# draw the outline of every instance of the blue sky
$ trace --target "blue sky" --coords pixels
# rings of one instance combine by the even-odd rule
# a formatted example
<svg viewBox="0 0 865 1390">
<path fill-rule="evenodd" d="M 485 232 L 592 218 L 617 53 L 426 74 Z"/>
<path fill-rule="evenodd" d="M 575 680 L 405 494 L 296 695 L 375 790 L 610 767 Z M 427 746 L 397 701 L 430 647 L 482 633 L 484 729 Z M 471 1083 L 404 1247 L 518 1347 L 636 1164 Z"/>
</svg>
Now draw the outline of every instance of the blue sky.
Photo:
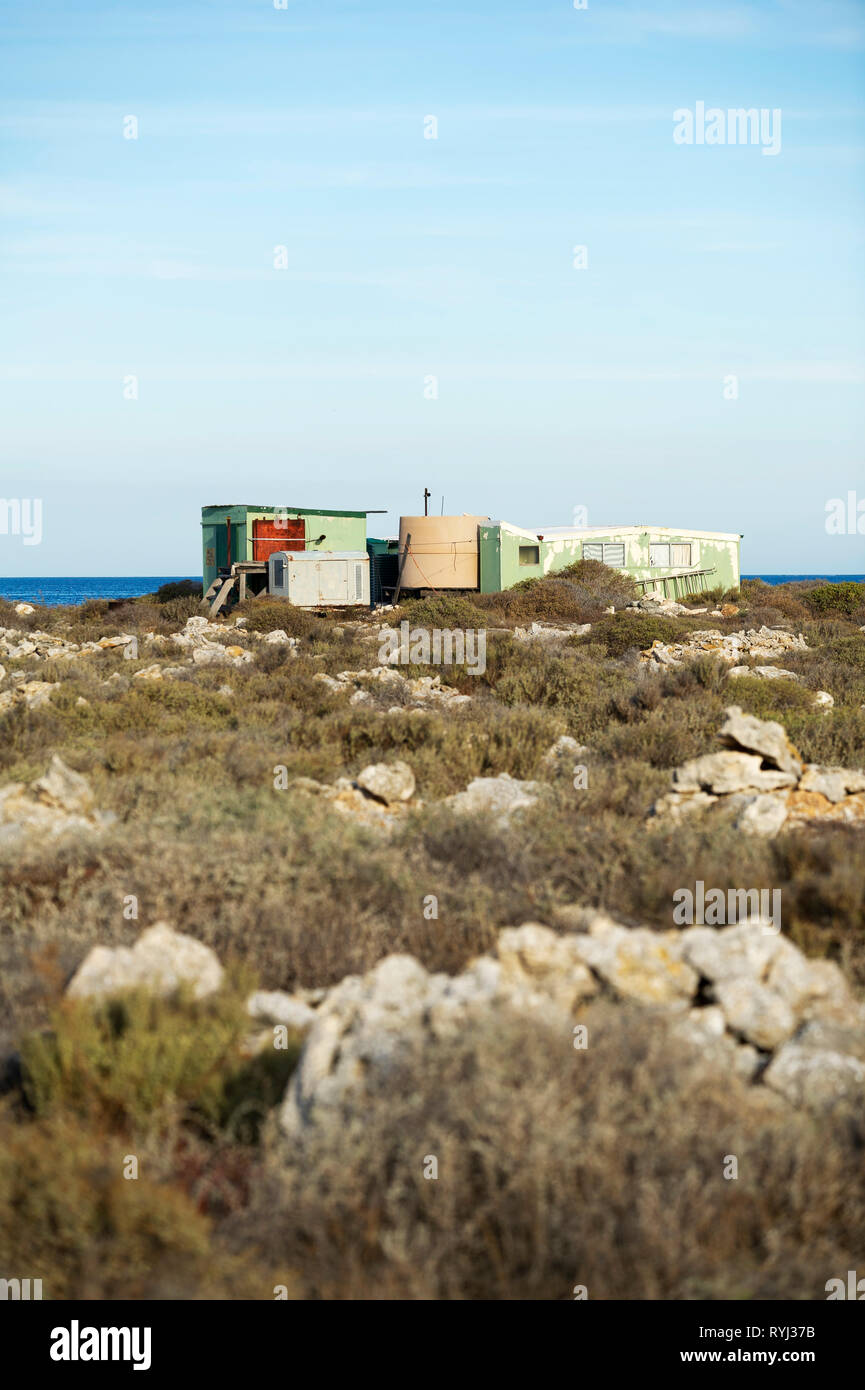
<svg viewBox="0 0 865 1390">
<path fill-rule="evenodd" d="M 394 532 L 399 514 L 420 511 L 424 485 L 439 506 L 535 526 L 565 524 L 584 506 L 590 524 L 638 522 L 743 532 L 744 572 L 862 572 L 865 536 L 826 534 L 826 502 L 854 491 L 865 501 L 865 5 L 857 0 L 769 0 L 748 4 L 573 2 L 354 3 L 350 0 L 176 0 L 175 4 L 6 3 L 0 9 L 3 96 L 0 105 L 2 497 L 43 499 L 43 543 L 0 534 L 0 575 L 198 573 L 200 505 L 235 501 L 390 510 L 369 529 Z M 705 107 L 781 109 L 782 146 L 775 157 L 752 145 L 676 145 L 673 111 Z M 124 139 L 125 117 L 138 119 L 138 139 Z M 573 268 L 576 245 L 587 247 L 587 268 Z M 123 398 L 127 377 L 137 377 L 138 399 Z M 424 139 L 425 117 L 437 118 L 437 139 Z M 738 398 L 724 399 L 727 377 L 737 377 Z"/>
</svg>

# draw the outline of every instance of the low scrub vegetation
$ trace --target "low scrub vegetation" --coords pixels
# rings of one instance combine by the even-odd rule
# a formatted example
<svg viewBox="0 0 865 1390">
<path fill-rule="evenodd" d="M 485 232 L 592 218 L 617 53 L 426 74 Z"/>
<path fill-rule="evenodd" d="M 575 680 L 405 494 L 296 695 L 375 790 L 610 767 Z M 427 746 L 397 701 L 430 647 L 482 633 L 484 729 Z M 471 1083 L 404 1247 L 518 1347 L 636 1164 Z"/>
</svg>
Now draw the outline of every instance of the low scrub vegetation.
<svg viewBox="0 0 865 1390">
<path fill-rule="evenodd" d="M 0 781 L 33 781 L 56 753 L 90 780 L 98 806 L 116 818 L 97 839 L 0 841 L 0 1049 L 6 1094 L 0 1102 L 0 1242 L 10 1265 L 45 1277 L 49 1297 L 271 1297 L 276 1283 L 297 1297 L 538 1297 L 567 1299 L 579 1282 L 596 1298 L 809 1298 L 817 1261 L 828 1274 L 848 1268 L 850 1231 L 863 1229 L 862 1123 L 850 1115 L 822 1129 L 729 1081 L 701 1088 L 684 1058 L 659 1049 L 649 1022 L 617 1006 L 594 1006 L 597 1042 L 576 1069 L 569 1044 L 518 1025 L 456 1038 L 435 1059 L 412 1057 L 355 1125 L 289 1156 L 274 1134 L 273 1113 L 298 1054 L 295 1045 L 266 1063 L 246 1046 L 248 990 L 317 988 L 367 970 L 391 952 L 409 952 L 430 969 L 455 973 L 492 946 L 501 927 L 537 920 L 558 927 L 569 904 L 602 907 L 626 923 L 669 929 L 674 891 L 699 879 L 724 890 L 746 884 L 782 889 L 785 933 L 808 953 L 835 960 L 865 990 L 865 900 L 861 831 L 840 824 L 765 840 L 700 820 L 673 827 L 647 819 L 674 766 L 714 749 L 726 704 L 782 722 L 808 761 L 865 767 L 865 641 L 854 607 L 808 602 L 819 587 L 742 585 L 738 615 L 667 618 L 621 610 L 632 593 L 589 564 L 499 595 L 435 596 L 403 604 L 389 622 L 488 629 L 486 669 L 397 667 L 403 677 L 438 676 L 472 703 L 411 710 L 405 690 L 371 684 L 364 703 L 316 678 L 376 666 L 378 635 L 370 616 L 304 613 L 274 599 L 249 599 L 240 612 L 254 632 L 285 630 L 299 645 L 259 644 L 243 667 L 195 667 L 157 683 L 131 679 L 138 665 L 111 651 L 51 664 L 51 699 L 0 715 Z M 210 1000 L 127 998 L 121 1003 L 69 1002 L 63 987 L 91 945 L 131 944 L 142 927 L 161 919 L 207 943 L 231 969 L 224 989 Z M 782 661 L 800 680 L 737 679 L 712 657 L 650 673 L 639 652 L 709 626 L 733 632 L 770 613 L 809 642 Z M 389 838 L 340 815 L 319 797 L 275 789 L 274 769 L 325 783 L 398 758 L 414 769 L 418 803 Z M 170 593 L 111 609 L 99 604 L 20 617 L 0 604 L 0 625 L 98 637 L 115 631 L 177 631 L 197 596 Z M 455 815 L 445 799 L 477 777 L 502 774 L 543 784 L 532 816 L 507 824 Z M 593 623 L 584 637 L 525 642 L 512 628 L 555 620 Z M 708 1155 L 737 1152 L 745 1182 L 705 1186 Z M 447 1164 L 448 1183 L 424 1182 L 420 1158 L 433 1151 Z M 580 752 L 558 762 L 547 755 L 562 734 L 576 739 Z M 27 656 L 7 668 L 44 680 L 48 664 Z M 139 1181 L 122 1178 L 127 1155 L 139 1157 Z M 588 786 L 575 790 L 573 764 L 588 767 Z M 832 691 L 834 708 L 815 707 L 814 690 Z M 438 918 L 423 915 L 428 893 L 438 897 Z"/>
</svg>

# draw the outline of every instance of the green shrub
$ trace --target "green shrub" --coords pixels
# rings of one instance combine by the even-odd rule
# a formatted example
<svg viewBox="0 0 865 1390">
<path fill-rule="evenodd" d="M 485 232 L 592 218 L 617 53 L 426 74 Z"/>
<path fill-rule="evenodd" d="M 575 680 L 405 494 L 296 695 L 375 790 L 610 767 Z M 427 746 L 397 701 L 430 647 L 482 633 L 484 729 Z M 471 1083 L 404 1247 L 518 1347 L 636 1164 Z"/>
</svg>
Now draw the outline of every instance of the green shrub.
<svg viewBox="0 0 865 1390">
<path fill-rule="evenodd" d="M 595 560 L 582 559 L 556 572 L 559 577 L 568 579 L 575 587 L 579 601 L 586 605 L 594 605 L 602 609 L 612 604 L 620 608 L 639 596 L 638 586 L 630 575 Z"/>
<path fill-rule="evenodd" d="M 246 600 L 235 607 L 234 614 L 246 617 L 246 626 L 249 631 L 268 632 L 282 628 L 288 635 L 303 637 L 327 630 L 325 622 L 313 614 L 306 612 L 285 599 L 262 596 Z"/>
<path fill-rule="evenodd" d="M 202 599 L 202 584 L 199 580 L 187 579 L 179 581 L 171 581 L 159 587 L 156 592 L 156 599 L 161 605 L 174 600 L 186 598 Z"/>
<path fill-rule="evenodd" d="M 589 641 L 593 644 L 603 644 L 608 657 L 619 657 L 629 650 L 636 649 L 641 651 L 650 648 L 654 641 L 670 643 L 686 640 L 689 631 L 675 620 L 652 615 L 635 613 L 623 613 L 604 617 L 593 625 L 592 632 L 579 641 Z"/>
<path fill-rule="evenodd" d="M 54 1012 L 51 1029 L 26 1035 L 20 1049 L 24 1093 L 37 1116 L 63 1111 L 92 1120 L 110 1131 L 141 1135 L 191 1112 L 214 1124 L 224 1123 L 229 1118 L 227 1097 L 238 1095 L 238 1075 L 244 1078 L 247 1099 L 252 1095 L 250 1066 L 241 1056 L 240 1044 L 251 1027 L 245 1008 L 249 977 L 245 988 L 240 983 L 198 1002 L 182 994 L 173 999 L 159 999 L 145 991 L 133 991 L 109 1001 L 64 999 Z M 274 1053 L 283 1089 L 297 1055 L 297 1046 Z M 265 1054 L 262 1064 L 268 1077 L 272 1074 L 274 1059 Z"/>
<path fill-rule="evenodd" d="M 850 615 L 865 607 L 865 584 L 853 581 L 844 581 L 836 583 L 827 583 L 816 587 L 805 595 L 805 602 L 810 610 L 817 615 L 832 613 Z"/>
<path fill-rule="evenodd" d="M 199 590 L 196 595 L 180 595 L 166 600 L 162 605 L 160 616 L 161 626 L 174 630 L 185 625 L 187 618 L 200 615 L 203 610 L 203 601 Z"/>
<path fill-rule="evenodd" d="M 412 626 L 443 629 L 461 628 L 475 630 L 484 629 L 488 622 L 487 615 L 477 607 L 471 599 L 460 594 L 441 593 L 430 597 L 408 600 L 400 604 L 400 617 L 406 618 Z"/>
</svg>

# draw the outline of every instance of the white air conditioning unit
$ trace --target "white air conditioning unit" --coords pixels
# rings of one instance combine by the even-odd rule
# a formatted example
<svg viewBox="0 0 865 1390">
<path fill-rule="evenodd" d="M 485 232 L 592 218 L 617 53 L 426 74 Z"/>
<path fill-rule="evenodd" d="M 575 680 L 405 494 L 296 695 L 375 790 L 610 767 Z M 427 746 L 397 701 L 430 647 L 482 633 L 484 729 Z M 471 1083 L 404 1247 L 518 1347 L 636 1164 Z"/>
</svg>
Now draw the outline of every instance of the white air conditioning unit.
<svg viewBox="0 0 865 1390">
<path fill-rule="evenodd" d="M 369 558 L 366 551 L 277 551 L 268 557 L 268 592 L 272 595 L 289 599 L 295 605 L 305 607 L 359 605 L 369 606 L 370 598 Z"/>
</svg>

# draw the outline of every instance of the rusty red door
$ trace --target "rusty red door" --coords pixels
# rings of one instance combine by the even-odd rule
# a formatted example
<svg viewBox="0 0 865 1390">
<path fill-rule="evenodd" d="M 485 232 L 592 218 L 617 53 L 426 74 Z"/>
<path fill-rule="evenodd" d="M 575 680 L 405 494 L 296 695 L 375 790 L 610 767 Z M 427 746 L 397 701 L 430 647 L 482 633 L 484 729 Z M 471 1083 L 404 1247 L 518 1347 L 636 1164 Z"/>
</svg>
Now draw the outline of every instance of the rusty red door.
<svg viewBox="0 0 865 1390">
<path fill-rule="evenodd" d="M 265 519 L 261 518 L 253 521 L 253 561 L 266 562 L 271 554 L 280 551 L 303 551 L 305 547 L 305 521 L 300 518 L 280 517 Z"/>
</svg>

